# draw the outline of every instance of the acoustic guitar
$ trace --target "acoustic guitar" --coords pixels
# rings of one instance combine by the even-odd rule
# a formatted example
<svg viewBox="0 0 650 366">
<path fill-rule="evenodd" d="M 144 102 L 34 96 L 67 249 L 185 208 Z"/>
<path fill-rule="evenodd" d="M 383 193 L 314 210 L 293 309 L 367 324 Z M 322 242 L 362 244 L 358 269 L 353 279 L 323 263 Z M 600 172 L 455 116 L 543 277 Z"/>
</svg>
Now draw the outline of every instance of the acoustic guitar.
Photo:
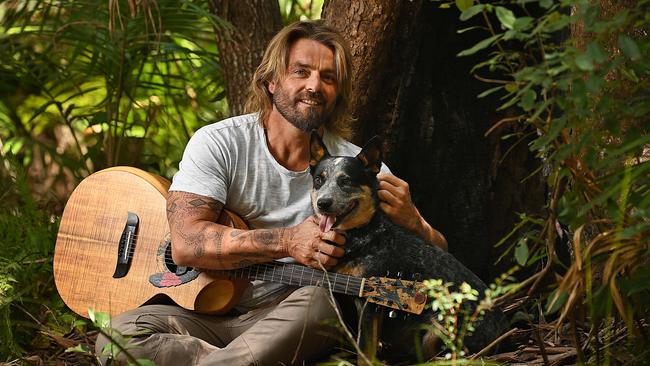
<svg viewBox="0 0 650 366">
<path fill-rule="evenodd" d="M 67 306 L 81 316 L 88 317 L 88 308 L 115 315 L 147 303 L 152 303 L 167 297 L 183 308 L 207 314 L 224 314 L 234 307 L 251 280 L 263 280 L 298 286 L 314 285 L 328 287 L 334 292 L 366 298 L 370 302 L 420 315 L 427 301 L 419 282 L 379 277 L 363 278 L 328 272 L 295 264 L 270 263 L 254 265 L 236 270 L 208 270 L 175 265 L 171 257 L 171 241 L 166 215 L 166 199 L 170 182 L 163 178 L 132 167 L 114 167 L 97 172 L 84 179 L 73 192 L 67 203 L 62 217 L 54 254 L 54 276 L 57 289 Z M 245 222 L 232 213 L 224 210 L 218 223 L 246 229 Z"/>
</svg>

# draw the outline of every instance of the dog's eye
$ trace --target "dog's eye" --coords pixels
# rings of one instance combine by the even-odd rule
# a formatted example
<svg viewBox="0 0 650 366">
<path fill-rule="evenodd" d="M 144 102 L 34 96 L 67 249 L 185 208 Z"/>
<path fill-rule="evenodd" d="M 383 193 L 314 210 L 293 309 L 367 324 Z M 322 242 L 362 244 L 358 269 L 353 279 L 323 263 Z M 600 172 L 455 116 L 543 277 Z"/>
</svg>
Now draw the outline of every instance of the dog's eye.
<svg viewBox="0 0 650 366">
<path fill-rule="evenodd" d="M 313 180 L 313 187 L 317 189 L 321 187 L 323 183 L 323 180 L 321 176 L 315 176 Z"/>
<path fill-rule="evenodd" d="M 350 178 L 346 177 L 340 177 L 338 180 L 338 185 L 341 186 L 347 186 L 351 185 L 351 181 Z"/>
</svg>

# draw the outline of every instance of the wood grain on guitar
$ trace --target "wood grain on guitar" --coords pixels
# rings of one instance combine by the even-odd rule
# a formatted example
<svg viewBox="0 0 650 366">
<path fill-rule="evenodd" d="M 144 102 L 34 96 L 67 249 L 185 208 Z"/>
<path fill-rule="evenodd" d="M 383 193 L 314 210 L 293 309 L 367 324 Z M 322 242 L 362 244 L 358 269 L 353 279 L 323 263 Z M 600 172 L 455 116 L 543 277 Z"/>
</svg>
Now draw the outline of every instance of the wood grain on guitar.
<svg viewBox="0 0 650 366">
<path fill-rule="evenodd" d="M 183 308 L 203 313 L 220 314 L 228 312 L 237 302 L 252 278 L 298 286 L 313 285 L 330 287 L 332 291 L 366 298 L 370 302 L 416 314 L 421 313 L 426 303 L 426 296 L 421 292 L 422 283 L 388 278 L 361 278 L 342 274 L 330 273 L 294 264 L 266 263 L 229 271 L 205 270 L 176 266 L 171 259 L 171 245 L 166 213 L 166 197 L 170 183 L 163 178 L 132 167 L 114 167 L 94 173 L 82 181 L 72 194 L 63 213 L 54 253 L 54 275 L 57 289 L 67 306 L 81 316 L 88 317 L 88 308 L 115 315 L 137 307 L 155 298 L 166 296 Z M 224 209 L 218 223 L 244 229 L 247 225 L 236 215 Z"/>
</svg>

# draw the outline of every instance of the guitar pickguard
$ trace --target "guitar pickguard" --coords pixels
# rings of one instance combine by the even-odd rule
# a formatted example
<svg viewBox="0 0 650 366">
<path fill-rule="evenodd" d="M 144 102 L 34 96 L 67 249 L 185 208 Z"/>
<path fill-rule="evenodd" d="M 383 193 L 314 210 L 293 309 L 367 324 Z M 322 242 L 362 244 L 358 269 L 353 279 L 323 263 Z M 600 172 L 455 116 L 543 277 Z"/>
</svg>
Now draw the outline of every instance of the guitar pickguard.
<svg viewBox="0 0 650 366">
<path fill-rule="evenodd" d="M 154 286 L 160 288 L 172 287 L 185 284 L 195 279 L 199 276 L 200 272 L 192 268 L 177 266 L 173 261 L 171 255 L 171 235 L 168 233 L 165 238 L 160 244 L 156 252 L 156 260 L 160 271 L 149 276 L 149 282 Z"/>
</svg>

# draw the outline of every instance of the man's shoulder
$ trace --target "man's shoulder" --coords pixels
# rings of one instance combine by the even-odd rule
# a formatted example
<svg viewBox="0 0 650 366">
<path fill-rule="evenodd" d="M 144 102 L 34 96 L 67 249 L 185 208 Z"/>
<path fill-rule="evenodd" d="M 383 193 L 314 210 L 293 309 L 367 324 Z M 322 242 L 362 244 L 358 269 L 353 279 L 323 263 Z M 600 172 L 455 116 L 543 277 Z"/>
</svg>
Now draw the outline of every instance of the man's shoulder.
<svg viewBox="0 0 650 366">
<path fill-rule="evenodd" d="M 323 137 L 323 141 L 325 145 L 328 149 L 332 155 L 345 156 L 355 156 L 361 151 L 361 147 L 360 147 L 345 139 L 337 134 L 326 129 Z"/>
<path fill-rule="evenodd" d="M 218 135 L 226 135 L 233 134 L 238 135 L 250 133 L 254 133 L 259 123 L 259 116 L 256 112 L 251 114 L 241 115 L 232 117 L 206 125 L 197 130 L 195 134 Z"/>
</svg>

